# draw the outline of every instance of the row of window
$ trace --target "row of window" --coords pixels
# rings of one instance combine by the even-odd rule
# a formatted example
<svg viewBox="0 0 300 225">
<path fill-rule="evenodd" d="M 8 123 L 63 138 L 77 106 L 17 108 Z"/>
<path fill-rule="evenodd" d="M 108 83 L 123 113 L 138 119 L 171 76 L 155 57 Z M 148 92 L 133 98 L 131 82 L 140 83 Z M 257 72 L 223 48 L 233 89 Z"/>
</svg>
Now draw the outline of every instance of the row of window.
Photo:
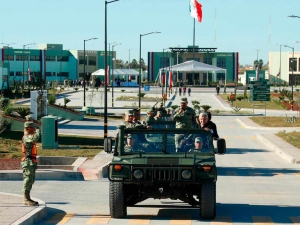
<svg viewBox="0 0 300 225">
<path fill-rule="evenodd" d="M 289 71 L 297 71 L 297 58 L 289 58 Z M 299 64 L 298 71 L 300 71 L 300 57 L 298 60 L 298 66 Z"/>
<path fill-rule="evenodd" d="M 88 56 L 86 61 L 86 65 L 89 65 L 96 66 L 96 56 Z M 84 65 L 84 58 L 83 56 L 79 56 L 79 65 Z"/>
<path fill-rule="evenodd" d="M 56 72 L 58 73 L 54 72 L 46 72 L 46 76 L 48 77 L 53 76 L 61 77 L 60 76 L 64 77 L 68 77 L 69 76 L 69 72 L 61 72 L 63 73 Z M 10 74 L 10 76 L 22 76 L 23 72 L 21 71 L 15 71 L 17 72 L 11 71 Z M 40 72 L 30 72 L 31 77 L 32 76 L 36 76 L 40 75 Z M 24 70 L 24 76 L 27 76 L 28 75 L 27 71 L 25 72 Z"/>
<path fill-rule="evenodd" d="M 29 61 L 27 60 L 34 61 L 41 61 L 41 57 L 39 56 L 30 56 L 28 59 L 28 55 L 16 55 L 15 58 L 16 61 Z M 52 61 L 63 62 L 67 62 L 69 61 L 69 57 L 67 56 L 50 56 L 46 56 L 46 61 Z M 8 55 L 10 56 L 5 55 L 4 58 L 4 60 L 9 61 L 14 61 L 14 56 L 12 55 Z"/>
</svg>

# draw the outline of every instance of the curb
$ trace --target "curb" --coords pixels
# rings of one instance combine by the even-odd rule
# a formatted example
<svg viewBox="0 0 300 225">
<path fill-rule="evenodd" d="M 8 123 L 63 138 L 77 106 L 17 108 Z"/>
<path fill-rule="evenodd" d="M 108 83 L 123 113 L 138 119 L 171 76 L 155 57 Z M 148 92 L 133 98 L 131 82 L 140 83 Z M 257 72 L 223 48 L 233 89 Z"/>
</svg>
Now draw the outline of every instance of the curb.
<svg viewBox="0 0 300 225">
<path fill-rule="evenodd" d="M 34 209 L 30 212 L 20 218 L 12 223 L 12 225 L 26 225 L 35 224 L 39 222 L 47 216 L 47 209 L 46 204 L 45 202 L 41 200 L 36 198 L 31 198 L 34 200 L 39 202 L 39 206 Z M 22 198 L 20 199 L 24 199 L 22 195 L 12 194 L 1 192 L 0 192 L 1 194 L 10 195 L 16 196 Z"/>
<path fill-rule="evenodd" d="M 288 143 L 281 140 L 280 138 L 273 134 L 257 134 L 258 139 L 264 143 L 266 145 L 273 151 L 275 152 L 281 157 L 290 163 L 295 164 L 300 164 L 300 162 L 299 149 L 293 146 Z"/>
</svg>

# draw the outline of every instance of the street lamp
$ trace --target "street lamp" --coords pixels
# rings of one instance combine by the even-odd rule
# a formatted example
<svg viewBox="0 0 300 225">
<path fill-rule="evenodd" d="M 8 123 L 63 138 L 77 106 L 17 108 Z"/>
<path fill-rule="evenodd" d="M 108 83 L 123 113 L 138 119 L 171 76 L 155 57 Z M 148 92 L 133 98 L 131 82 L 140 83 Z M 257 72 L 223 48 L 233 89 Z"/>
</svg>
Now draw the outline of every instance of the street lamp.
<svg viewBox="0 0 300 225">
<path fill-rule="evenodd" d="M 127 69 L 131 69 L 130 66 L 130 51 L 133 49 L 128 49 L 129 53 L 129 57 L 128 66 L 129 68 Z"/>
<path fill-rule="evenodd" d="M 164 74 L 165 78 L 165 86 L 166 84 L 166 78 L 164 70 L 165 66 L 164 53 L 165 49 L 166 50 L 170 48 L 163 48 L 163 69 L 162 74 Z M 162 87 L 162 98 L 163 96 L 164 89 L 163 86 L 163 80 L 161 76 L 162 85 L 161 83 Z"/>
<path fill-rule="evenodd" d="M 138 80 L 139 86 L 139 106 L 138 110 L 140 111 L 141 107 L 141 44 L 142 36 L 144 36 L 152 34 L 157 34 L 162 32 L 160 32 L 154 31 L 156 32 L 152 32 L 144 34 L 140 34 L 140 45 L 139 50 L 140 48 L 139 55 L 139 76 Z"/>
<path fill-rule="evenodd" d="M 10 66 L 9 55 L 10 57 L 9 53 L 10 49 L 9 46 L 17 43 L 2 43 L 0 44 L 8 46 L 8 55 L 7 60 L 8 58 L 9 73 L 10 73 Z M 7 83 L 9 83 L 8 80 L 9 82 L 9 78 L 10 74 L 8 74 Z"/>
<path fill-rule="evenodd" d="M 281 74 L 281 47 L 284 45 L 279 44 L 275 44 L 279 46 L 280 46 L 280 62 L 279 73 L 278 71 L 279 75 L 278 77 L 280 80 Z M 278 83 L 278 82 L 277 81 L 277 83 Z"/>
<path fill-rule="evenodd" d="M 86 75 L 85 69 L 86 65 L 86 61 L 85 48 L 85 42 L 92 40 L 95 40 L 99 38 L 92 38 L 84 40 L 84 55 L 83 53 L 84 59 L 84 69 L 83 82 L 84 98 L 83 106 L 85 107 L 86 105 L 86 95 L 85 91 Z"/>
<path fill-rule="evenodd" d="M 292 49 L 292 60 L 288 63 L 293 63 L 291 64 L 292 70 L 291 84 L 292 86 L 292 99 L 291 108 L 293 111 L 293 82 L 294 78 L 293 74 L 294 68 L 294 47 L 291 47 L 287 45 L 285 45 L 283 46 L 291 49 Z"/>
<path fill-rule="evenodd" d="M 112 61 L 112 107 L 114 107 L 114 64 Z M 117 44 L 112 45 L 112 52 L 114 55 L 114 46 L 121 45 L 121 43 L 117 43 Z"/>
<path fill-rule="evenodd" d="M 107 71 L 108 73 L 107 68 L 107 4 L 119 1 L 120 0 L 112 0 L 110 1 L 105 1 L 105 35 L 105 60 L 104 58 L 105 64 L 105 76 L 104 89 L 105 87 L 104 94 L 105 94 L 104 97 L 104 139 L 107 138 L 107 129 L 108 131 L 107 122 L 107 74 L 108 76 Z"/>
<path fill-rule="evenodd" d="M 287 16 L 289 17 L 296 18 L 300 18 L 300 16 L 292 15 Z"/>
<path fill-rule="evenodd" d="M 257 65 L 256 63 L 257 70 L 256 75 L 256 80 L 259 81 L 259 67 L 258 69 L 259 65 L 258 57 L 258 53 L 260 50 L 259 49 L 255 49 L 257 52 L 257 63 L 256 61 Z"/>
<path fill-rule="evenodd" d="M 30 45 L 34 45 L 37 43 L 31 43 L 23 45 L 22 59 L 23 63 L 22 79 L 22 92 L 23 94 L 24 86 L 24 55 L 25 47 Z"/>
</svg>

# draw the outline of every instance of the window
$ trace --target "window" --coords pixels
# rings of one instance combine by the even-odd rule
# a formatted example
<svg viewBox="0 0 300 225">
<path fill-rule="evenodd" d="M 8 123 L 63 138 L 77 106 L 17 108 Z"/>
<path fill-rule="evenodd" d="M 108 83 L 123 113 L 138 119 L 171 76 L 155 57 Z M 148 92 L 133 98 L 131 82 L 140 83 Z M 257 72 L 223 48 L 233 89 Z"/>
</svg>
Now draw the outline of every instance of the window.
<svg viewBox="0 0 300 225">
<path fill-rule="evenodd" d="M 83 56 L 79 56 L 79 65 L 82 64 L 83 66 L 84 62 L 84 57 Z"/>
<path fill-rule="evenodd" d="M 91 65 L 96 66 L 96 57 L 94 56 L 89 56 L 88 59 L 88 65 Z"/>
<path fill-rule="evenodd" d="M 289 71 L 296 71 L 297 65 L 297 59 L 295 58 L 289 58 Z"/>
<path fill-rule="evenodd" d="M 16 76 L 22 76 L 23 72 L 17 71 L 16 74 Z M 27 75 L 27 71 L 24 71 L 24 75 Z"/>
<path fill-rule="evenodd" d="M 224 68 L 226 68 L 226 59 L 224 58 L 217 58 L 217 67 Z"/>
<path fill-rule="evenodd" d="M 205 58 L 203 59 L 203 63 L 207 64 L 212 65 L 212 58 L 207 58 L 209 59 Z"/>
<path fill-rule="evenodd" d="M 55 76 L 57 74 L 54 72 L 46 72 L 46 76 Z"/>
<path fill-rule="evenodd" d="M 14 56 L 12 55 L 5 55 L 4 58 L 4 60 L 9 61 L 13 61 L 14 60 Z"/>
<path fill-rule="evenodd" d="M 160 68 L 169 67 L 169 57 L 161 57 L 160 60 Z"/>
<path fill-rule="evenodd" d="M 30 61 L 40 61 L 40 56 L 30 56 Z"/>
<path fill-rule="evenodd" d="M 225 73 L 217 73 L 217 80 L 218 80 L 222 79 L 224 82 L 225 78 Z"/>
<path fill-rule="evenodd" d="M 28 59 L 28 55 L 17 55 L 16 57 L 16 61 L 27 61 Z"/>
<path fill-rule="evenodd" d="M 69 72 L 61 72 L 61 76 L 59 72 L 57 75 L 59 78 L 60 76 L 63 77 L 68 77 L 69 76 Z"/>
<path fill-rule="evenodd" d="M 55 56 L 46 56 L 46 61 L 55 61 Z"/>
<path fill-rule="evenodd" d="M 69 57 L 68 56 L 64 56 L 60 57 L 62 56 L 57 56 L 57 61 L 59 61 L 60 63 L 60 61 L 64 62 L 68 62 L 69 61 Z"/>
<path fill-rule="evenodd" d="M 10 71 L 10 76 L 14 76 L 14 72 L 12 71 Z"/>
</svg>

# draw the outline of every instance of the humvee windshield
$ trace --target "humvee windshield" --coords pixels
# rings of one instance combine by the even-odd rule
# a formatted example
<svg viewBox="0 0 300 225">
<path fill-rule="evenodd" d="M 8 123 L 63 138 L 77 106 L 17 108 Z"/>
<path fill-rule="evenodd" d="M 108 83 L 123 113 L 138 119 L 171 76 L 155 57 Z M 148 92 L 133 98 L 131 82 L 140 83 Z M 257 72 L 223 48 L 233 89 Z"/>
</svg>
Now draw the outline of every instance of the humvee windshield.
<svg viewBox="0 0 300 225">
<path fill-rule="evenodd" d="M 124 154 L 147 153 L 180 153 L 184 152 L 203 153 L 213 153 L 212 138 L 209 132 L 202 130 L 176 129 L 169 128 L 169 130 L 157 128 L 151 130 L 147 130 L 125 129 L 123 141 L 119 142 L 120 145 L 124 145 L 119 149 L 124 149 Z"/>
</svg>

